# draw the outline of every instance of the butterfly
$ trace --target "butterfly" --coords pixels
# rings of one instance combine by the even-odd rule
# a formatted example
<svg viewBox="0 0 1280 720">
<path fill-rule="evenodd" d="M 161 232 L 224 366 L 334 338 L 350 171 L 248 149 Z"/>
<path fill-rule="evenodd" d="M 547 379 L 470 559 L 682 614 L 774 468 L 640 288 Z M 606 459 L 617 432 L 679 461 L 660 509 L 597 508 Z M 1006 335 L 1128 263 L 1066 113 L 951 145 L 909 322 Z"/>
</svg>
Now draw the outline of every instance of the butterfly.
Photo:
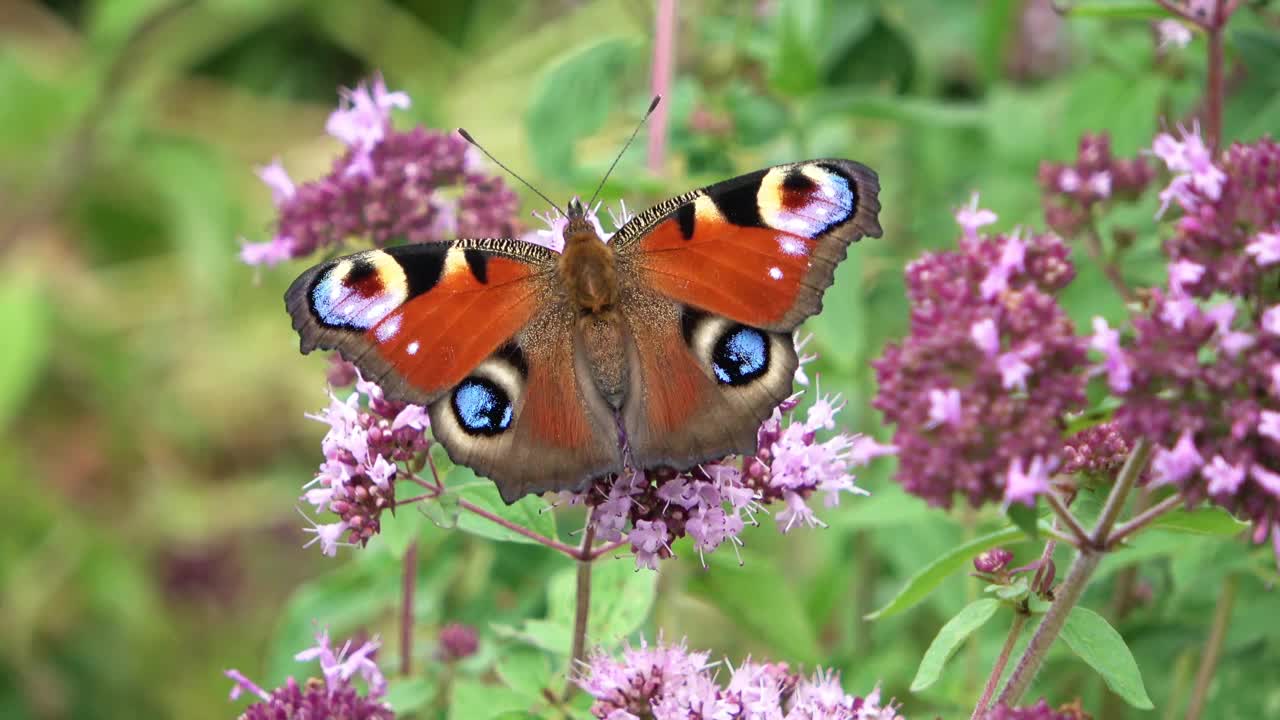
<svg viewBox="0 0 1280 720">
<path fill-rule="evenodd" d="M 756 453 L 758 427 L 790 393 L 798 361 L 792 333 L 803 320 L 820 311 L 822 298 L 850 244 L 864 236 L 880 237 L 878 177 L 869 167 L 846 159 L 821 159 L 766 168 L 672 198 L 634 216 L 605 242 L 580 200 L 568 205 L 561 252 L 511 238 L 471 238 L 377 249 L 333 259 L 310 268 L 294 281 L 284 297 L 303 351 L 334 349 L 382 387 L 386 398 L 426 405 L 434 436 L 453 461 L 492 479 L 508 504 L 529 493 L 583 489 L 593 479 L 628 468 L 687 468 L 729 455 Z"/>
</svg>

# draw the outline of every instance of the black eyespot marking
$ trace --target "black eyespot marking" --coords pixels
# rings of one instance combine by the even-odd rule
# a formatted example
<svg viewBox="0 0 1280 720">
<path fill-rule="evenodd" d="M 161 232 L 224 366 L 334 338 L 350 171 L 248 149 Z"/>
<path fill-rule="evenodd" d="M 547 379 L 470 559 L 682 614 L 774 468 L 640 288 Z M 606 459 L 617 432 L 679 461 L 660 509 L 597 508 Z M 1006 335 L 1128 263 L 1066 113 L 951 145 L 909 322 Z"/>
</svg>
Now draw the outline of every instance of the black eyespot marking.
<svg viewBox="0 0 1280 720">
<path fill-rule="evenodd" d="M 692 347 L 694 335 L 700 323 L 707 315 L 700 310 L 686 306 L 681 310 L 681 328 L 682 336 L 687 346 Z"/>
<path fill-rule="evenodd" d="M 735 325 L 727 330 L 716 343 L 712 352 L 711 363 L 713 371 L 719 381 L 728 385 L 740 385 L 745 384 L 763 375 L 768 369 L 770 361 L 769 341 L 766 335 L 759 330 L 741 325 Z"/>
<path fill-rule="evenodd" d="M 495 351 L 495 357 L 505 361 L 515 368 L 522 378 L 527 378 L 529 373 L 529 367 L 524 354 L 519 345 L 513 342 L 509 342 Z"/>
<path fill-rule="evenodd" d="M 451 405 L 455 417 L 461 428 L 470 435 L 492 436 L 499 434 L 510 427 L 513 415 L 513 408 L 510 398 L 497 384 L 485 378 L 475 377 L 468 377 L 453 390 Z"/>
<path fill-rule="evenodd" d="M 482 284 L 487 284 L 487 266 L 488 258 L 482 251 L 471 249 L 463 250 L 465 259 L 470 270 L 474 277 Z"/>
<path fill-rule="evenodd" d="M 732 187 L 723 187 L 714 186 L 708 189 L 708 196 L 712 199 L 722 215 L 730 222 L 736 225 L 746 227 L 767 227 L 762 220 L 759 210 L 758 195 L 760 184 L 767 170 L 761 170 L 743 176 L 732 181 Z"/>
<path fill-rule="evenodd" d="M 695 210 L 694 203 L 690 202 L 680 206 L 675 215 L 682 236 L 684 240 L 690 240 L 693 235 L 695 227 Z"/>
<path fill-rule="evenodd" d="M 448 246 L 444 243 L 429 243 L 412 247 L 414 252 L 400 252 L 391 256 L 399 263 L 405 274 L 408 285 L 408 298 L 412 298 L 429 291 L 436 286 L 442 276 Z"/>
<path fill-rule="evenodd" d="M 783 190 L 796 193 L 808 193 L 813 191 L 817 186 L 813 179 L 805 175 L 798 169 L 793 169 L 785 175 L 782 184 Z"/>
</svg>

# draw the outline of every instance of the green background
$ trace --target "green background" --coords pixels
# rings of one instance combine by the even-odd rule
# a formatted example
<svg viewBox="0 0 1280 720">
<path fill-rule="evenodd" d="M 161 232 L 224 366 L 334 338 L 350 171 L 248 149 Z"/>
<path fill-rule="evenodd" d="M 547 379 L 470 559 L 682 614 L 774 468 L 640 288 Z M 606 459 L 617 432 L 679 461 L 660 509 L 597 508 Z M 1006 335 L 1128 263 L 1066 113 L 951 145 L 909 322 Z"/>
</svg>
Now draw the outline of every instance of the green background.
<svg viewBox="0 0 1280 720">
<path fill-rule="evenodd" d="M 549 675 L 562 672 L 570 562 L 542 548 L 438 527 L 421 513 L 402 510 L 370 548 L 331 559 L 303 549 L 296 498 L 318 462 L 322 426 L 302 416 L 323 406 L 325 358 L 300 356 L 279 297 L 304 262 L 259 271 L 237 263 L 238 238 L 269 239 L 274 208 L 252 169 L 279 156 L 297 181 L 323 175 L 341 146 L 322 131 L 337 92 L 378 69 L 415 101 L 396 124 L 468 128 L 489 150 L 557 200 L 591 190 L 647 104 L 655 9 L 623 0 L 335 2 L 5 1 L 0 21 L 0 425 L 0 718 L 231 718 L 222 669 L 235 666 L 266 685 L 315 670 L 291 662 L 319 621 L 341 638 L 361 627 L 394 638 L 402 549 L 415 537 L 422 547 L 416 607 L 417 676 L 395 688 L 400 705 L 465 719 L 526 710 Z M 976 189 L 1001 218 L 996 228 L 1042 227 L 1035 174 L 1041 161 L 1070 161 L 1081 132 L 1109 130 L 1116 153 L 1131 156 L 1199 103 L 1204 74 L 1204 37 L 1184 50 L 1156 52 L 1153 2 L 1085 2 L 1065 21 L 1040 1 L 707 2 L 680 4 L 668 154 L 661 174 L 646 171 L 643 132 L 603 192 L 633 208 L 765 164 L 829 155 L 859 159 L 881 173 L 884 238 L 862 242 L 840 268 L 822 315 L 811 320 L 823 390 L 846 394 L 845 426 L 888 439 L 869 403 L 875 388 L 868 363 L 907 326 L 901 269 L 923 249 L 950 247 L 957 233 L 951 214 Z M 748 656 L 839 668 L 849 691 L 862 695 L 878 683 L 915 718 L 966 717 L 1009 625 L 1003 608 L 924 692 L 907 690 L 924 651 L 942 624 L 981 594 L 978 582 L 956 571 L 917 607 L 870 623 L 860 618 L 890 600 L 911 574 L 964 541 L 1005 524 L 996 511 L 943 513 L 899 492 L 884 461 L 859 477 L 872 494 L 820 513 L 831 527 L 779 536 L 770 517 L 745 532 L 742 568 L 726 546 L 709 558 L 706 571 L 685 540 L 659 574 L 632 572 L 629 558 L 600 566 L 601 639 L 661 632 L 736 661 Z M 1239 572 L 1237 599 L 1207 717 L 1280 718 L 1280 614 L 1268 552 L 1229 539 L 1157 532 L 1138 548 L 1116 556 L 1083 603 L 1112 620 L 1134 652 L 1156 711 L 1127 710 L 1066 647 L 1057 648 L 1032 690 L 1058 704 L 1078 696 L 1099 717 L 1180 717 L 1224 575 Z M 1227 139 L 1280 131 L 1280 8 L 1258 1 L 1236 16 L 1228 34 Z M 457 668 L 446 712 L 432 648 L 439 626 L 457 620 L 480 628 L 481 652 Z M 1133 283 L 1158 282 L 1163 274 L 1152 197 L 1115 215 L 1141 234 L 1125 265 Z M 1079 276 L 1063 300 L 1082 330 L 1095 313 L 1119 323 L 1124 308 L 1079 252 Z M 1151 598 L 1117 619 L 1112 600 L 1122 565 L 1141 560 L 1135 579 Z M 582 514 L 564 508 L 553 513 L 566 540 Z M 1017 563 L 1033 560 L 1038 546 L 1019 543 Z M 389 638 L 383 664 L 393 668 L 396 646 Z M 527 194 L 522 212 L 544 208 Z"/>
</svg>

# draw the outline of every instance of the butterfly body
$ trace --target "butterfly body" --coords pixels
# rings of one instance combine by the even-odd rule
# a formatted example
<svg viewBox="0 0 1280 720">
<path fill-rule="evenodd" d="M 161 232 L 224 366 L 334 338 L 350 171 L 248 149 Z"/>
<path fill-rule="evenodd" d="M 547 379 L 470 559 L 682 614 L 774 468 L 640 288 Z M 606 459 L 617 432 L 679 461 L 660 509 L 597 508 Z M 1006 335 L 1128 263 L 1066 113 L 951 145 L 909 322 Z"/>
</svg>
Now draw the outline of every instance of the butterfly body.
<svg viewBox="0 0 1280 720">
<path fill-rule="evenodd" d="M 592 479 L 631 466 L 685 468 L 727 455 L 756 452 L 756 428 L 790 392 L 798 362 L 791 335 L 798 323 L 821 308 L 821 298 L 849 244 L 864 235 L 880 236 L 875 173 L 851 160 L 820 160 L 768 168 L 674 198 L 634 217 L 605 242 L 576 201 L 570 204 L 562 253 L 511 239 L 474 239 L 395 247 L 331 260 L 306 271 L 290 288 L 285 298 L 304 350 L 334 348 L 382 386 L 387 397 L 427 405 L 434 434 L 453 460 L 494 479 L 508 503 L 530 492 L 581 488 Z"/>
</svg>

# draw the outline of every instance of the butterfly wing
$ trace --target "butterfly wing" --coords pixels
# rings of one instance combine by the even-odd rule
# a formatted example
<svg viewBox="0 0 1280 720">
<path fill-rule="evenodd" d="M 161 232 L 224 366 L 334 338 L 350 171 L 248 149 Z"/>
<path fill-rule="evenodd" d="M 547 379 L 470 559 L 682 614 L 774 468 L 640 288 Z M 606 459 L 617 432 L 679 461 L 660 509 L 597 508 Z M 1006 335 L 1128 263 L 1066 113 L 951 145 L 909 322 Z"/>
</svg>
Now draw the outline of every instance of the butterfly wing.
<svg viewBox="0 0 1280 720">
<path fill-rule="evenodd" d="M 555 253 L 530 243 L 503 239 L 467 239 L 450 242 L 406 245 L 334 259 L 308 270 L 295 281 L 284 296 L 304 353 L 319 348 L 336 350 L 382 388 L 387 398 L 427 405 L 435 436 L 453 460 L 493 479 L 508 502 L 530 492 L 575 486 L 588 476 L 616 469 L 620 463 L 615 422 L 592 384 L 579 382 L 573 356 L 572 313 L 555 287 Z"/>
<path fill-rule="evenodd" d="M 878 179 L 871 169 L 850 160 L 826 159 L 783 165 L 747 174 L 669 200 L 632 219 L 611 239 L 622 263 L 640 283 L 680 303 L 770 331 L 791 331 L 808 317 L 820 311 L 823 292 L 832 284 L 836 265 L 845 258 L 848 245 L 866 235 L 880 237 Z"/>
<path fill-rule="evenodd" d="M 632 454 L 640 466 L 670 465 L 681 467 L 730 454 L 755 452 L 757 426 L 791 393 L 793 375 L 798 363 L 791 333 L 804 319 L 820 311 L 822 295 L 831 284 L 837 264 L 846 257 L 848 245 L 866 235 L 880 237 L 878 183 L 875 173 L 857 162 L 830 159 L 788 164 L 751 173 L 669 200 L 633 218 L 612 238 L 624 283 L 633 299 L 622 302 L 634 339 L 631 398 L 623 416 Z"/>
</svg>

